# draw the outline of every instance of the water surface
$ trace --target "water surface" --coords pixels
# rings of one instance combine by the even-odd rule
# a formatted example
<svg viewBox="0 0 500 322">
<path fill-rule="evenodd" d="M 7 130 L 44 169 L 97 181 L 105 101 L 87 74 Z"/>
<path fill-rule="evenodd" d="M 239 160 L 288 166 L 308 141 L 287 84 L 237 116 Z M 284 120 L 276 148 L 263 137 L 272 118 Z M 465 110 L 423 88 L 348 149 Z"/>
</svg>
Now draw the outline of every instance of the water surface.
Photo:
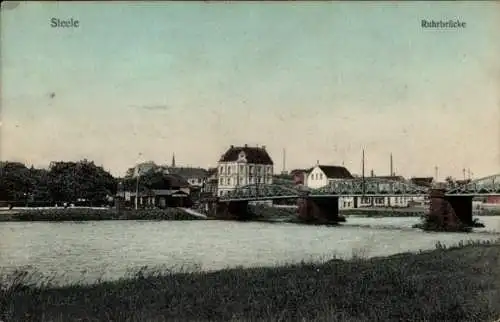
<svg viewBox="0 0 500 322">
<path fill-rule="evenodd" d="M 237 266 L 270 266 L 288 262 L 299 262 L 303 260 L 325 260 L 333 258 L 349 258 L 353 256 L 383 256 L 402 252 L 432 249 L 438 241 L 449 245 L 464 240 L 489 240 L 498 238 L 500 231 L 500 217 L 481 217 L 487 227 L 468 234 L 452 233 L 430 233 L 410 228 L 419 218 L 371 218 L 349 217 L 347 223 L 340 227 L 307 226 L 292 224 L 247 223 L 223 221 L 110 221 L 49 223 L 45 222 L 10 222 L 0 223 L 0 268 L 6 271 L 17 268 L 35 271 L 45 276 L 58 276 L 55 281 L 64 283 L 78 281 L 93 282 L 99 278 L 116 279 L 143 266 L 211 270 Z"/>
</svg>

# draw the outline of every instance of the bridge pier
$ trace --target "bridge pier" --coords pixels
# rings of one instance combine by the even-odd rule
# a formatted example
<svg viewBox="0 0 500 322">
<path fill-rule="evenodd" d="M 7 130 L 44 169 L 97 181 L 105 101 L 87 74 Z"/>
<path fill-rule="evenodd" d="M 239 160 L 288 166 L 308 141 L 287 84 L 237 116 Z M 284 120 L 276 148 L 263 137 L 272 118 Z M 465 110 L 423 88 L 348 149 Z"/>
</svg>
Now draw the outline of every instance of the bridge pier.
<svg viewBox="0 0 500 322">
<path fill-rule="evenodd" d="M 248 211 L 248 201 L 242 200 L 243 201 L 238 201 L 220 202 L 217 204 L 215 213 L 217 218 L 226 219 L 247 219 L 250 215 Z"/>
<path fill-rule="evenodd" d="M 299 198 L 298 203 L 298 218 L 306 222 L 317 222 L 321 223 L 332 222 L 339 222 L 339 198 L 335 196 L 329 197 L 305 197 Z"/>
<path fill-rule="evenodd" d="M 473 201 L 473 196 L 448 195 L 450 196 L 445 196 L 445 198 L 450 204 L 459 220 L 467 226 L 473 226 L 473 206 L 472 199 Z"/>
<path fill-rule="evenodd" d="M 447 196 L 444 189 L 430 189 L 430 207 L 428 215 L 428 221 L 429 221 L 444 229 L 459 229 L 463 226 L 472 226 L 472 196 Z"/>
<path fill-rule="evenodd" d="M 355 209 L 359 207 L 358 204 L 359 197 L 355 196 L 353 198 L 353 208 L 355 208 Z"/>
</svg>

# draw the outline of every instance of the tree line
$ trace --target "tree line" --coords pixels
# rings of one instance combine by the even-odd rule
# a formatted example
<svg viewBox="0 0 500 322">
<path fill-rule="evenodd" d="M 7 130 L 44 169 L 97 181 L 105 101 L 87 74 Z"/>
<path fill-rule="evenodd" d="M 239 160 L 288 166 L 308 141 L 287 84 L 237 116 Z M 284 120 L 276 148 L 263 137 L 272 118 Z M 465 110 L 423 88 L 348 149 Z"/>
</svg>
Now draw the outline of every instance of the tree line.
<svg viewBox="0 0 500 322">
<path fill-rule="evenodd" d="M 18 205 L 38 204 L 43 205 L 47 204 L 83 202 L 92 205 L 105 203 L 109 197 L 117 193 L 117 179 L 101 167 L 96 165 L 91 161 L 84 160 L 76 162 L 52 162 L 47 170 L 33 167 L 28 167 L 24 164 L 19 162 L 0 162 L 0 202 Z"/>
<path fill-rule="evenodd" d="M 0 206 L 15 205 L 15 206 L 32 205 L 47 206 L 57 204 L 69 203 L 87 205 L 101 205 L 107 203 L 109 197 L 113 197 L 123 191 L 135 191 L 138 187 L 141 192 L 150 189 L 167 189 L 176 184 L 156 167 L 142 174 L 139 181 L 134 176 L 134 168 L 128 169 L 125 176 L 121 178 L 115 177 L 101 166 L 97 166 L 93 161 L 83 160 L 75 162 L 60 161 L 51 163 L 48 169 L 43 169 L 32 167 L 28 167 L 24 164 L 19 162 L 0 162 Z"/>
</svg>

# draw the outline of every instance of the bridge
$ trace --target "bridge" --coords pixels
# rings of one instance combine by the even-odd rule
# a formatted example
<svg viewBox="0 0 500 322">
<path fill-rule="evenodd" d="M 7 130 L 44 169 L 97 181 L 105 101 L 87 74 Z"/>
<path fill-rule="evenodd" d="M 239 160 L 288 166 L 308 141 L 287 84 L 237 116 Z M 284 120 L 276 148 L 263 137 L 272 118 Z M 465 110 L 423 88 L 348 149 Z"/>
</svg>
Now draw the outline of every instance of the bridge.
<svg viewBox="0 0 500 322">
<path fill-rule="evenodd" d="M 223 202 L 240 201 L 250 201 L 269 200 L 299 198 L 307 196 L 312 197 L 360 197 L 364 196 L 371 197 L 404 196 L 424 196 L 428 195 L 428 188 L 415 185 L 408 182 L 397 181 L 375 178 L 356 178 L 332 182 L 326 186 L 316 189 L 312 189 L 305 187 L 296 187 L 292 185 L 280 184 L 252 184 L 239 187 L 223 196 L 219 197 L 219 201 Z"/>
<path fill-rule="evenodd" d="M 327 186 L 316 189 L 304 187 L 297 187 L 290 183 L 282 182 L 278 184 L 254 184 L 242 186 L 224 195 L 217 198 L 218 208 L 226 213 L 238 214 L 247 212 L 248 203 L 254 201 L 263 201 L 283 199 L 298 199 L 299 216 L 305 219 L 320 218 L 324 220 L 333 220 L 338 219 L 338 198 L 343 197 L 354 197 L 354 207 L 357 207 L 357 197 L 394 197 L 401 196 L 420 197 L 429 196 L 431 200 L 431 208 L 445 216 L 452 214 L 466 223 L 472 223 L 472 198 L 479 196 L 500 196 L 500 174 L 475 180 L 462 186 L 449 189 L 443 189 L 429 188 L 416 185 L 408 181 L 400 181 L 370 177 L 349 179 L 330 182 Z"/>
</svg>

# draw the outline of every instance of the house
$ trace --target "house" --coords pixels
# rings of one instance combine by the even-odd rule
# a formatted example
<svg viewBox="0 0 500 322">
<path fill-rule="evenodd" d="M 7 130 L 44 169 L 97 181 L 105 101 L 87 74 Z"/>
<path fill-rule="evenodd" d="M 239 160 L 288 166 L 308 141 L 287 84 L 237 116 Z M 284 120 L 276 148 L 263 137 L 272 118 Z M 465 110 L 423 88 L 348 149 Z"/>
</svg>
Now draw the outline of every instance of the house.
<svg viewBox="0 0 500 322">
<path fill-rule="evenodd" d="M 379 197 L 381 196 L 373 197 L 367 196 L 365 197 L 361 197 L 360 201 L 358 204 L 359 207 L 380 207 L 384 208 L 388 207 L 397 208 L 405 208 L 410 206 L 413 202 L 418 201 L 415 199 L 423 199 L 418 197 L 410 196 L 389 196 Z M 402 182 L 400 183 L 412 184 L 411 180 L 407 180 L 402 176 L 377 176 L 373 175 L 367 178 L 367 180 L 391 181 Z M 423 202 L 423 200 L 417 200 L 420 202 Z"/>
<path fill-rule="evenodd" d="M 308 188 L 315 189 L 321 188 L 326 186 L 332 182 L 336 181 L 340 181 L 348 179 L 354 179 L 353 175 L 343 166 L 339 166 L 323 165 L 318 164 L 312 168 L 308 171 L 303 171 L 302 174 L 307 173 L 306 178 L 306 185 Z M 354 197 L 339 197 L 339 209 L 352 208 L 354 207 Z"/>
<path fill-rule="evenodd" d="M 169 174 L 175 174 L 180 176 L 186 180 L 193 188 L 201 188 L 205 182 L 208 176 L 207 170 L 197 167 L 166 167 L 165 171 Z"/>
<path fill-rule="evenodd" d="M 259 147 L 251 147 L 247 145 L 241 146 L 235 146 L 231 145 L 229 149 L 222 155 L 218 162 L 218 178 L 217 195 L 222 196 L 234 190 L 238 187 L 250 184 L 272 184 L 273 180 L 273 161 L 267 151 L 265 146 Z"/>
<path fill-rule="evenodd" d="M 323 187 L 329 184 L 330 182 L 354 178 L 350 172 L 346 168 L 342 166 L 337 166 L 321 165 L 317 164 L 316 166 L 311 169 L 307 176 L 307 181 L 306 186 L 312 189 L 315 189 Z"/>
<path fill-rule="evenodd" d="M 190 185 L 185 179 L 178 175 L 174 174 L 167 174 L 162 177 L 161 180 L 154 182 L 145 190 L 138 193 L 138 205 L 140 208 L 149 207 L 159 207 L 163 208 L 167 207 L 190 206 L 191 204 L 190 191 Z M 135 204 L 136 192 L 124 191 L 124 197 L 125 201 Z"/>
<path fill-rule="evenodd" d="M 308 174 L 312 171 L 313 168 L 309 168 L 307 169 L 295 169 L 290 172 L 290 174 L 293 178 L 295 185 L 305 185 L 306 183 Z"/>
<path fill-rule="evenodd" d="M 422 187 L 426 187 L 428 188 L 432 187 L 432 186 L 434 179 L 433 177 L 412 177 L 410 180 L 411 183 L 418 186 Z"/>
<path fill-rule="evenodd" d="M 207 178 L 204 185 L 202 189 L 202 192 L 204 195 L 217 196 L 218 179 L 218 175 L 217 168 L 209 168 L 207 171 Z"/>
</svg>

